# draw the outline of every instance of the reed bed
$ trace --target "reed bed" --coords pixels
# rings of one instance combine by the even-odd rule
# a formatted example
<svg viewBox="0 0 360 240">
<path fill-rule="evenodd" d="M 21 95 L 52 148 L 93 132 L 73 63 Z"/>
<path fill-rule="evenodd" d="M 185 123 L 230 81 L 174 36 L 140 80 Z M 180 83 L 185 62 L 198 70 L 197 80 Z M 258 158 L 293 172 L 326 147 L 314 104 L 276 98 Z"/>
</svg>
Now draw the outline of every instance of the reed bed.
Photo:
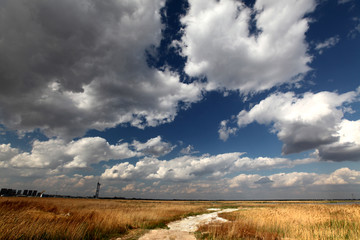
<svg viewBox="0 0 360 240">
<path fill-rule="evenodd" d="M 336 205 L 314 204 L 242 204 L 239 211 L 231 213 L 224 213 L 221 216 L 231 221 L 223 224 L 215 223 L 199 227 L 199 238 L 206 239 L 262 239 L 266 240 L 285 239 L 327 239 L 359 239 L 360 235 L 360 206 L 355 204 L 351 205 Z"/>
<path fill-rule="evenodd" d="M 189 215 L 205 212 L 209 206 L 209 202 L 162 201 L 118 200 L 84 199 L 39 198 L 0 198 L 0 239 L 108 239 L 126 234 L 130 231 L 140 229 L 149 229 L 167 226 L 166 223 L 176 220 Z"/>
</svg>

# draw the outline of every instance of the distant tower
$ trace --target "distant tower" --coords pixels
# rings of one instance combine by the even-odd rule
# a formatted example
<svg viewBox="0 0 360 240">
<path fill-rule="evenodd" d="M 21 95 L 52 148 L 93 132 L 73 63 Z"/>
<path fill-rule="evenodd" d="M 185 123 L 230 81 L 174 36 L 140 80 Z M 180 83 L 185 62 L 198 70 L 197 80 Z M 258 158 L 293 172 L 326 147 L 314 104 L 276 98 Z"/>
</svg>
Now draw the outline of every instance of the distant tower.
<svg viewBox="0 0 360 240">
<path fill-rule="evenodd" d="M 100 185 L 101 185 L 98 180 L 95 196 L 95 198 L 99 198 Z"/>
</svg>

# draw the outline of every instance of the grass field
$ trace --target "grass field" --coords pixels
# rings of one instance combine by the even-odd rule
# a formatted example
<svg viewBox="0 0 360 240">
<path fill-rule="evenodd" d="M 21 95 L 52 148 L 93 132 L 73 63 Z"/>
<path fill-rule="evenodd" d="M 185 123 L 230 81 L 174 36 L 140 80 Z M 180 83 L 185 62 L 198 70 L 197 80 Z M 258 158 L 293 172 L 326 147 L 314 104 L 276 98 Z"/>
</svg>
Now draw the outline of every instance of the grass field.
<svg viewBox="0 0 360 240">
<path fill-rule="evenodd" d="M 160 201 L 114 200 L 86 199 L 37 198 L 6 198 L 2 197 L 0 201 L 0 239 L 108 239 L 128 233 L 137 229 L 149 229 L 161 227 L 165 227 L 168 222 L 173 221 L 192 214 L 206 212 L 206 208 L 214 204 L 207 202 Z"/>
<path fill-rule="evenodd" d="M 239 211 L 231 213 L 225 213 L 220 216 L 230 220 L 230 222 L 221 224 L 217 223 L 201 226 L 197 234 L 198 239 L 359 239 L 360 233 L 360 205 L 353 205 L 298 204 L 294 202 L 271 204 L 267 202 L 260 203 L 252 202 L 221 202 L 199 201 L 162 201 L 79 199 L 45 198 L 11 198 L 1 197 L 0 202 L 0 239 L 108 239 L 127 236 L 131 239 L 135 239 L 147 229 L 160 228 L 165 227 L 167 223 L 187 216 L 205 212 L 208 207 L 239 207 Z"/>
<path fill-rule="evenodd" d="M 345 239 L 360 239 L 360 206 L 355 204 L 351 205 L 335 205 L 313 204 L 298 204 L 294 203 L 290 204 L 267 204 L 243 203 L 238 212 L 220 214 L 220 216 L 232 221 L 231 222 L 220 224 L 213 224 L 201 226 L 199 230 L 202 234 L 198 234 L 198 238 L 207 239 L 298 239 L 302 240 L 309 239 L 322 239 L 326 240 Z"/>
</svg>

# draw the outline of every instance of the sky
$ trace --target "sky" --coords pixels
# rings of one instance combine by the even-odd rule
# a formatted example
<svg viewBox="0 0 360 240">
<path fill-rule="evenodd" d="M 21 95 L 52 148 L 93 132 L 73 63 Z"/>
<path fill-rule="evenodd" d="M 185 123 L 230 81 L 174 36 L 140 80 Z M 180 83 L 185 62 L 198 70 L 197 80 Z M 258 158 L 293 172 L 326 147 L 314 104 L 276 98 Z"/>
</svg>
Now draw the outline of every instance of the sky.
<svg viewBox="0 0 360 240">
<path fill-rule="evenodd" d="M 49 194 L 94 196 L 97 182 L 101 182 L 100 197 L 155 198 L 160 199 L 309 199 L 360 198 L 360 3 L 356 0 L 113 0 L 107 1 L 87 0 L 0 0 L 0 188 L 45 190 Z"/>
</svg>

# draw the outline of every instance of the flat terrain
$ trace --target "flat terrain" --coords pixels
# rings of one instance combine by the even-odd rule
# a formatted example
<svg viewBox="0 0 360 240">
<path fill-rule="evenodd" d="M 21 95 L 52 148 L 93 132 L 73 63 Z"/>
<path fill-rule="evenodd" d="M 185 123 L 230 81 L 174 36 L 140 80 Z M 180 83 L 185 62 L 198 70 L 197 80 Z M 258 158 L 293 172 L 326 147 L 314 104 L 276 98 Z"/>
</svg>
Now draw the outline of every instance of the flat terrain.
<svg viewBox="0 0 360 240">
<path fill-rule="evenodd" d="M 160 228 L 166 228 L 166 224 L 189 216 L 209 212 L 206 210 L 210 207 L 226 206 L 231 203 L 219 203 L 195 201 L 158 201 L 124 200 L 86 199 L 42 198 L 0 197 L 0 239 L 108 239 L 128 235 L 132 236 L 135 232 L 136 236 L 144 230 Z"/>
<path fill-rule="evenodd" d="M 202 225 L 213 223 L 221 223 L 229 221 L 218 216 L 219 213 L 229 212 L 233 212 L 239 209 L 207 209 L 214 212 L 210 213 L 201 214 L 196 216 L 192 216 L 167 224 L 169 229 L 153 230 L 138 239 L 141 240 L 156 240 L 160 239 L 173 240 L 196 240 L 196 239 L 193 233 Z"/>
<path fill-rule="evenodd" d="M 140 239 L 181 239 L 172 234 L 179 234 L 189 237 L 184 239 L 211 239 L 357 239 L 360 234 L 360 204 L 337 205 L 322 204 L 309 202 L 266 202 L 242 201 L 233 202 L 209 201 L 159 201 L 84 199 L 38 198 L 12 198 L 0 197 L 0 239 Z M 220 212 L 219 216 L 229 221 L 201 221 L 199 228 L 194 226 L 199 223 L 190 222 L 187 217 L 198 215 L 197 220 L 208 213 L 207 208 L 239 208 L 238 212 Z M 178 224 L 178 220 L 187 219 L 181 222 L 189 227 L 185 232 L 196 232 L 194 233 L 184 234 L 184 225 Z M 164 238 L 145 238 L 151 236 L 160 236 L 160 232 Z M 217 215 L 211 215 L 210 220 L 216 220 Z"/>
<path fill-rule="evenodd" d="M 250 202 L 240 204 L 239 211 L 231 213 L 222 213 L 220 216 L 229 220 L 229 222 L 218 224 L 209 224 L 201 226 L 198 231 L 202 233 L 200 236 L 204 239 L 300 239 L 298 240 L 307 239 L 359 239 L 360 233 L 360 204 L 328 204 L 293 202 L 271 203 L 267 202 L 259 203 Z"/>
</svg>

